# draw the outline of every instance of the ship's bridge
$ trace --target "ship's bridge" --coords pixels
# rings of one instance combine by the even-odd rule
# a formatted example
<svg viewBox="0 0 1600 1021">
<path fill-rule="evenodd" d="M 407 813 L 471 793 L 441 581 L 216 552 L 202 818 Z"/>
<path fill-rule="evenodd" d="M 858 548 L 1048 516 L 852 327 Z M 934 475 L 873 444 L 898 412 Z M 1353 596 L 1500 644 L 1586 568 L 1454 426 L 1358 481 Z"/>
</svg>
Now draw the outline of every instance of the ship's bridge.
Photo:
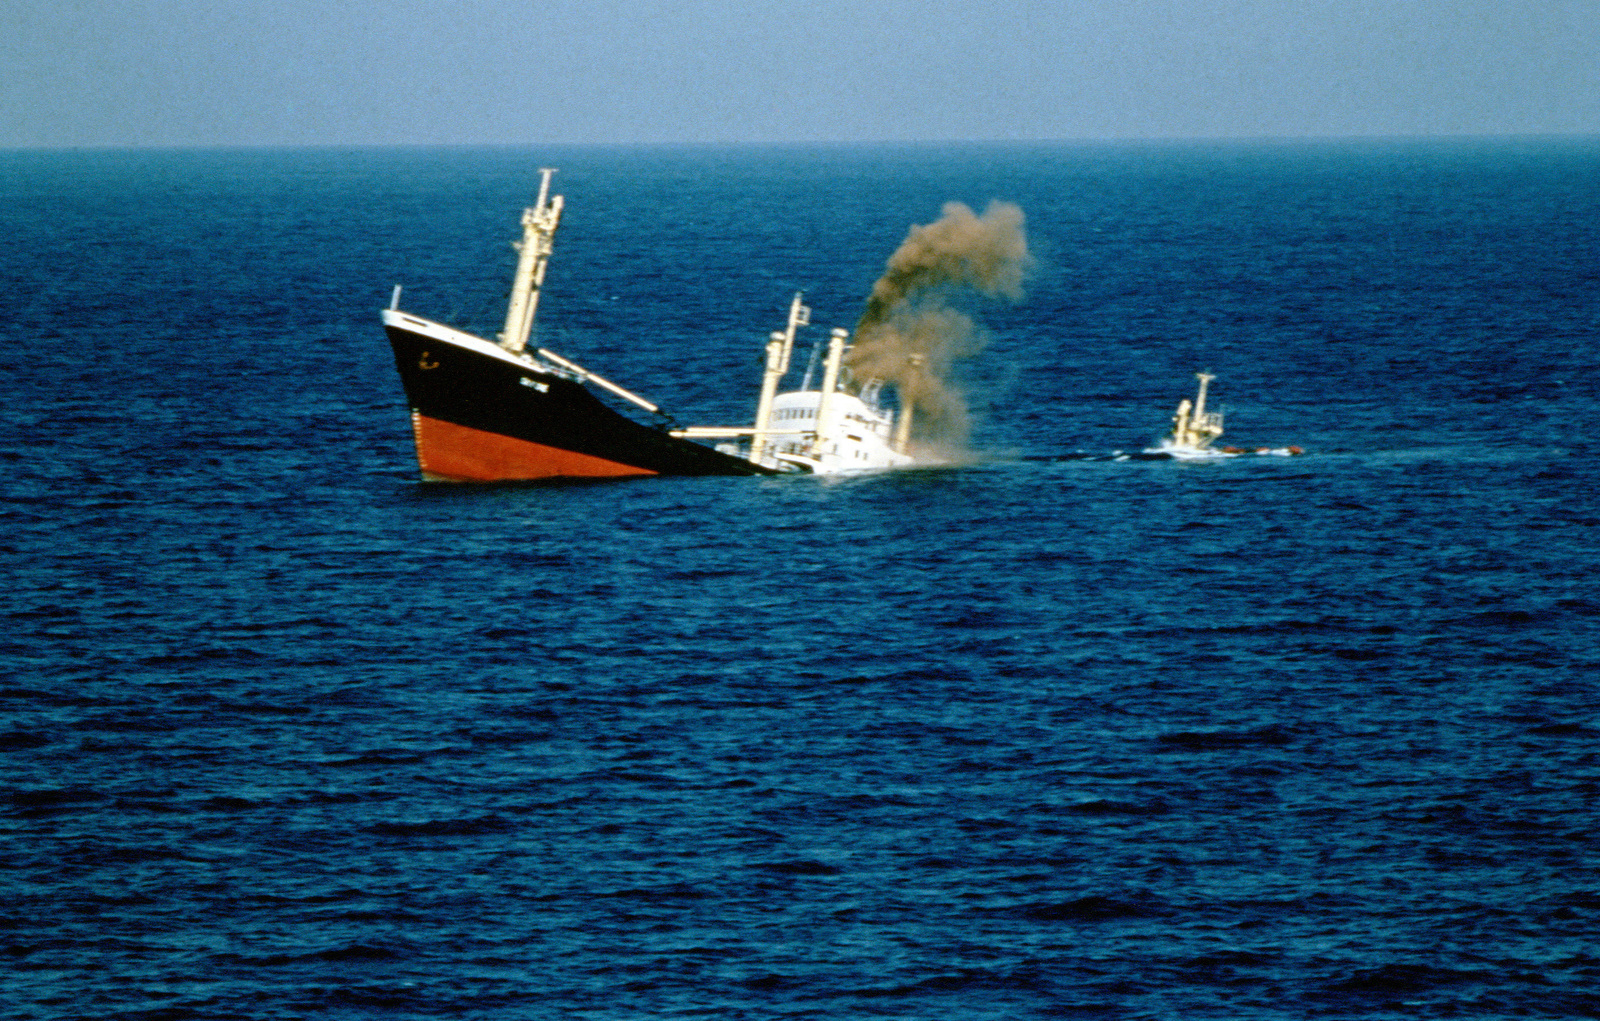
<svg viewBox="0 0 1600 1021">
<path fill-rule="evenodd" d="M 806 460 L 813 471 L 830 471 L 889 467 L 909 460 L 892 449 L 893 414 L 869 405 L 858 396 L 836 391 L 827 403 L 827 422 L 819 422 L 818 415 L 823 412 L 821 391 L 810 390 L 779 394 L 773 399 L 771 425 L 773 437 L 771 452 L 782 460 Z"/>
</svg>

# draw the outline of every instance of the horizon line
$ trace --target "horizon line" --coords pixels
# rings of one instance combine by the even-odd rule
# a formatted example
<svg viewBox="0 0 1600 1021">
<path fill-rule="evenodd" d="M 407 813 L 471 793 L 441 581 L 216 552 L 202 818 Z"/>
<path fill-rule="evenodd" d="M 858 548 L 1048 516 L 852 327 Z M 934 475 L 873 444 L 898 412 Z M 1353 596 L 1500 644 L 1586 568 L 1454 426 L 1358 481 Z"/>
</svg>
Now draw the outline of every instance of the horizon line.
<svg viewBox="0 0 1600 1021">
<path fill-rule="evenodd" d="M 1217 144 L 1221 143 L 1276 144 L 1343 142 L 1413 142 L 1571 140 L 1600 139 L 1600 132 L 1534 132 L 1373 134 L 1093 136 L 1020 138 L 726 140 L 581 141 L 547 140 L 509 142 L 205 142 L 0 145 L 0 153 L 38 153 L 240 151 L 463 150 L 517 150 L 547 147 L 574 149 L 720 149 L 981 146 Z"/>
</svg>

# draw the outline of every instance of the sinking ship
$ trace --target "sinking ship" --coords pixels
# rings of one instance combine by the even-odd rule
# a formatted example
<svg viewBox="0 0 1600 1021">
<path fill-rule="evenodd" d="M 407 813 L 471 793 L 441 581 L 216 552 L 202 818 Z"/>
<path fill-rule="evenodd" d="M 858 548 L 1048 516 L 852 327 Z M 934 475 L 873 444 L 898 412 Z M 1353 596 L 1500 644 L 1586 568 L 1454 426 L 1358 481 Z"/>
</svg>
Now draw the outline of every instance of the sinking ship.
<svg viewBox="0 0 1600 1021">
<path fill-rule="evenodd" d="M 1195 399 L 1182 398 L 1173 416 L 1171 430 L 1154 445 L 1145 449 L 1143 454 L 1161 456 L 1182 460 L 1227 457 L 1249 454 L 1286 456 L 1300 454 L 1304 452 L 1299 446 L 1246 448 L 1213 445 L 1224 433 L 1224 417 L 1222 413 L 1207 410 L 1208 385 L 1217 377 L 1210 372 L 1198 372 L 1198 387 Z"/>
<path fill-rule="evenodd" d="M 518 260 L 502 332 L 492 341 L 401 310 L 399 285 L 382 317 L 410 410 L 412 432 L 421 476 L 428 481 L 471 482 L 662 475 L 690 476 L 860 472 L 910 466 L 910 413 L 882 405 L 882 380 L 854 382 L 844 366 L 849 332 L 836 328 L 814 348 L 800 389 L 780 393 L 802 327 L 810 324 L 810 311 L 797 293 L 791 301 L 786 326 L 767 339 L 764 371 L 753 424 L 739 427 L 681 426 L 656 404 L 554 352 L 528 343 L 563 206 L 563 196 L 549 194 L 553 169 L 542 169 L 537 204 L 524 210 Z"/>
</svg>

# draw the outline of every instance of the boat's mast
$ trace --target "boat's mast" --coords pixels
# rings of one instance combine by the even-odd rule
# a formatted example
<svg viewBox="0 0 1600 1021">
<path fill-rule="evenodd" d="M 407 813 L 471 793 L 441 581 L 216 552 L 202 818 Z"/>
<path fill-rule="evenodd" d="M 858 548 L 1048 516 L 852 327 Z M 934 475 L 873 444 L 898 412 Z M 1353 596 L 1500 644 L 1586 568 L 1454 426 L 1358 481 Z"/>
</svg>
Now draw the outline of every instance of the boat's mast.
<svg viewBox="0 0 1600 1021">
<path fill-rule="evenodd" d="M 541 184 L 536 206 L 525 209 L 522 218 L 524 233 L 521 241 L 512 243 L 520 254 L 511 292 L 504 329 L 500 336 L 500 345 L 510 351 L 521 352 L 527 344 L 546 269 L 553 245 L 553 236 L 558 226 L 563 205 L 563 196 L 549 196 L 549 190 L 554 168 L 541 168 Z"/>
<path fill-rule="evenodd" d="M 1204 420 L 1208 383 L 1215 378 L 1214 374 L 1204 372 L 1196 373 L 1196 377 L 1199 381 L 1199 387 L 1194 407 L 1191 416 L 1191 421 L 1196 429 Z"/>
<path fill-rule="evenodd" d="M 820 341 L 813 346 L 801 386 L 801 391 L 809 391 L 816 366 L 823 346 Z"/>
<path fill-rule="evenodd" d="M 816 431 L 814 443 L 814 453 L 819 461 L 830 450 L 826 445 L 834 440 L 832 433 L 831 408 L 836 390 L 848 332 L 840 327 L 831 331 L 830 340 L 817 411 Z"/>
<path fill-rule="evenodd" d="M 779 381 L 787 373 L 798 327 L 809 323 L 809 308 L 802 303 L 802 293 L 797 291 L 792 300 L 785 331 L 773 331 L 766 347 L 766 364 L 749 451 L 749 460 L 760 465 L 764 457 L 773 403 Z"/>
</svg>

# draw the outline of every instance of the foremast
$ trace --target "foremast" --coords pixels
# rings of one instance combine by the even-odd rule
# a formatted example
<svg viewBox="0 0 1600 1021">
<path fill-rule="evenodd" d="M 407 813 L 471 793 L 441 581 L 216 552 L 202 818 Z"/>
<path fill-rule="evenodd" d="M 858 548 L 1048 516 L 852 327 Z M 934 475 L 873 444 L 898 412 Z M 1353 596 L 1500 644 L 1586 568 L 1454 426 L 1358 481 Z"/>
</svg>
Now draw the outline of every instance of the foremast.
<svg viewBox="0 0 1600 1021">
<path fill-rule="evenodd" d="M 553 248 L 553 237 L 558 227 L 563 206 L 563 196 L 549 194 L 551 178 L 556 168 L 541 168 L 541 183 L 536 206 L 525 208 L 522 218 L 524 233 L 521 241 L 512 243 L 519 253 L 518 265 L 513 281 L 504 329 L 499 336 L 499 346 L 516 353 L 522 352 L 527 345 L 546 270 Z"/>
</svg>

